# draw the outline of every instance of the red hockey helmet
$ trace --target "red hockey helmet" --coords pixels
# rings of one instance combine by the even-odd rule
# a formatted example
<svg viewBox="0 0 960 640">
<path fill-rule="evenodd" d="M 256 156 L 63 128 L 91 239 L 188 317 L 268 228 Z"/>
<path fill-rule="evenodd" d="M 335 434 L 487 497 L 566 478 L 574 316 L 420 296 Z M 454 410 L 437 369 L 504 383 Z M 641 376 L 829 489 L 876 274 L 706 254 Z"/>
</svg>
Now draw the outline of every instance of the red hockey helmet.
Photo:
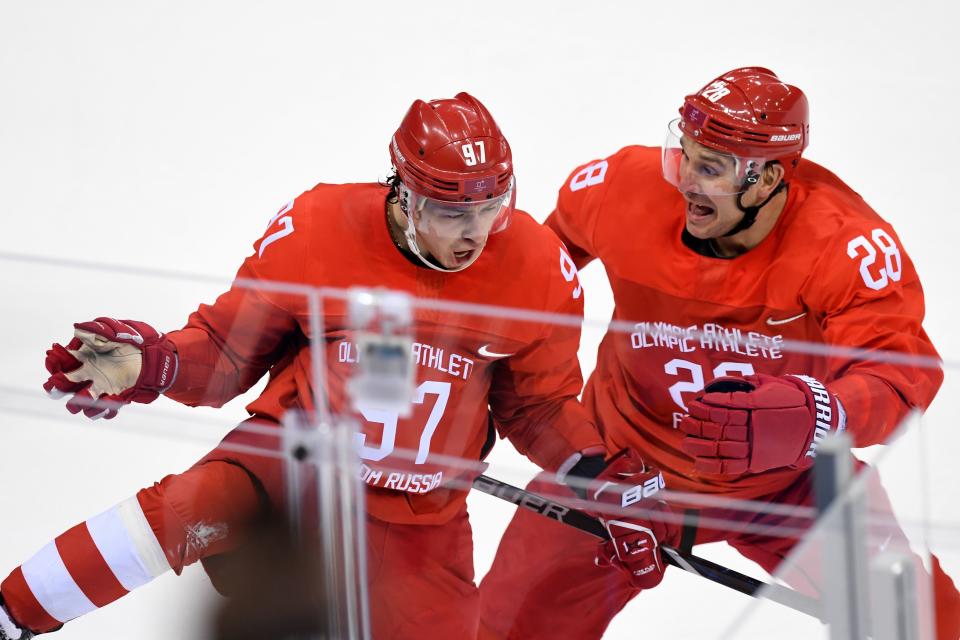
<svg viewBox="0 0 960 640">
<path fill-rule="evenodd" d="M 681 117 L 677 123 L 680 133 L 711 149 L 741 158 L 759 159 L 763 162 L 779 161 L 785 170 L 784 181 L 789 179 L 809 141 L 809 120 L 807 99 L 801 90 L 780 80 L 773 71 L 761 67 L 743 67 L 728 72 L 714 79 L 696 93 L 685 97 L 684 104 L 679 110 Z"/>
<path fill-rule="evenodd" d="M 447 202 L 470 202 L 493 199 L 504 194 L 511 189 L 513 171 L 511 151 L 508 143 L 490 113 L 481 102 L 464 91 L 451 98 L 428 101 L 417 100 L 413 103 L 393 137 L 390 146 L 391 159 L 402 183 L 420 195 Z"/>
</svg>

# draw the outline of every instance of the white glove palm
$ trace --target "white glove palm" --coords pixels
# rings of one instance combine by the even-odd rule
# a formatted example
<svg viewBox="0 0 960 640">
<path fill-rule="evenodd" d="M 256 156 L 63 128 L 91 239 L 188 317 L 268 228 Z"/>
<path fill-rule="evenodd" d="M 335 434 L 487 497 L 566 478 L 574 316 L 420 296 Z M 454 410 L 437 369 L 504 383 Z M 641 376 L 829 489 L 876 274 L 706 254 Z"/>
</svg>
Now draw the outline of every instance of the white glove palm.
<svg viewBox="0 0 960 640">
<path fill-rule="evenodd" d="M 104 394 L 111 395 L 118 395 L 135 385 L 141 372 L 143 355 L 140 348 L 131 344 L 113 341 L 99 334 L 77 328 L 74 333 L 75 339 L 81 341 L 78 349 L 66 349 L 75 359 L 81 363 L 80 367 L 65 374 L 66 379 L 76 383 L 91 381 L 88 390 L 93 398 L 97 398 Z"/>
</svg>

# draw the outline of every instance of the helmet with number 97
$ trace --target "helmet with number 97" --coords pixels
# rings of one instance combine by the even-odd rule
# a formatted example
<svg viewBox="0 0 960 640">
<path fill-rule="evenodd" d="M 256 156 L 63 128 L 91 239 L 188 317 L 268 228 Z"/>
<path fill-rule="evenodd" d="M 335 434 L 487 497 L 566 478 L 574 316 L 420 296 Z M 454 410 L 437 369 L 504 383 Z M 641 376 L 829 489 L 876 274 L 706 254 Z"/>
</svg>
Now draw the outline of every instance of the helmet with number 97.
<svg viewBox="0 0 960 640">
<path fill-rule="evenodd" d="M 741 192 L 755 182 L 766 163 L 777 161 L 784 167 L 783 182 L 790 179 L 809 140 L 809 120 L 807 99 L 801 90 L 780 80 L 773 71 L 761 67 L 743 67 L 724 73 L 693 94 L 686 96 L 679 113 L 681 117 L 671 122 L 667 143 L 664 148 L 664 177 L 673 184 L 679 185 L 680 178 L 678 174 L 681 138 L 686 138 L 715 151 L 737 158 L 738 173 L 736 189 Z"/>
<path fill-rule="evenodd" d="M 480 101 L 464 91 L 451 98 L 428 101 L 417 100 L 413 103 L 391 141 L 390 152 L 394 166 L 404 184 L 422 195 L 449 202 L 468 202 L 496 197 L 508 191 L 513 174 L 512 156 L 509 145 L 490 113 Z"/>
<path fill-rule="evenodd" d="M 453 98 L 414 102 L 392 138 L 389 148 L 391 159 L 401 184 L 398 191 L 401 207 L 408 218 L 407 239 L 411 250 L 422 258 L 415 236 L 415 229 L 454 240 L 459 233 L 482 239 L 507 227 L 515 205 L 515 184 L 510 146 L 488 110 L 480 101 L 462 91 Z M 457 268 L 446 268 L 441 270 L 455 271 L 468 265 Z"/>
</svg>

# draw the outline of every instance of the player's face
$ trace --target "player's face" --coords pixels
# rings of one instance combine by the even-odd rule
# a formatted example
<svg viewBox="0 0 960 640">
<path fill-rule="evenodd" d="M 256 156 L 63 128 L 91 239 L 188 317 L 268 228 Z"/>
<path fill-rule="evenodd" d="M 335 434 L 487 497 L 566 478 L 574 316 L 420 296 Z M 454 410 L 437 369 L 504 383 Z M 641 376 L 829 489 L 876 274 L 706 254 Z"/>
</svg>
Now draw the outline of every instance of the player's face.
<svg viewBox="0 0 960 640">
<path fill-rule="evenodd" d="M 414 212 L 414 221 L 417 231 L 418 245 L 443 267 L 449 269 L 460 269 L 473 263 L 479 256 L 487 241 L 494 222 L 501 210 L 502 203 L 499 199 L 481 203 L 441 203 L 434 201 L 427 201 Z"/>
<path fill-rule="evenodd" d="M 679 168 L 679 188 L 686 201 L 686 229 L 692 235 L 700 239 L 708 239 L 721 237 L 735 226 L 745 215 L 738 205 L 738 198 L 742 196 L 745 203 L 749 204 L 752 199 L 751 192 L 755 187 L 743 190 L 742 161 L 731 155 L 716 152 L 685 137 L 681 140 L 682 152 Z"/>
</svg>

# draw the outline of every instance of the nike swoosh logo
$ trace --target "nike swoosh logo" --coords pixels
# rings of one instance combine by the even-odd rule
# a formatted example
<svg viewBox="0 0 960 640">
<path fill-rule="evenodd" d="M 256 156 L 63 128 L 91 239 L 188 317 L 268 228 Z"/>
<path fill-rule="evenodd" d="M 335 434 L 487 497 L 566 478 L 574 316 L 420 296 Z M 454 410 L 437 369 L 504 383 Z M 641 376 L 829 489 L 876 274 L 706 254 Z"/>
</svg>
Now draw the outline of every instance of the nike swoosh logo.
<svg viewBox="0 0 960 640">
<path fill-rule="evenodd" d="M 788 318 L 775 320 L 773 317 L 768 317 L 766 321 L 767 325 L 780 325 L 788 323 L 801 318 L 808 314 L 807 312 L 803 312 L 799 314 Z"/>
<path fill-rule="evenodd" d="M 879 545 L 878 550 L 879 551 L 881 552 L 885 550 L 889 544 L 892 538 L 892 534 L 888 534 L 888 535 L 884 541 Z"/>
<path fill-rule="evenodd" d="M 513 353 L 499 353 L 491 351 L 487 348 L 491 345 L 487 344 L 483 344 L 478 350 L 479 355 L 481 356 L 495 359 L 508 357 L 514 355 Z"/>
</svg>

